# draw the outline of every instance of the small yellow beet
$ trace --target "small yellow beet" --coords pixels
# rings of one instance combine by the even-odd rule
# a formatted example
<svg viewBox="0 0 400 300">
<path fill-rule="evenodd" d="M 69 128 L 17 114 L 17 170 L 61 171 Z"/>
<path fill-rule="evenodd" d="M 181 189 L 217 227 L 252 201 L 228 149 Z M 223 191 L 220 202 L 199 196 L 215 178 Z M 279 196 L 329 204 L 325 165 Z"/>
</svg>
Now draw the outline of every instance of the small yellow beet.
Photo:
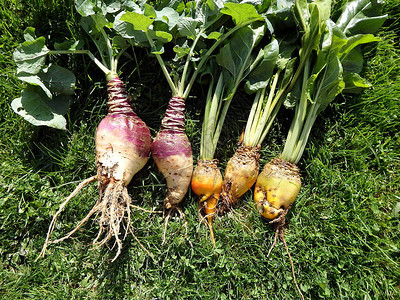
<svg viewBox="0 0 400 300">
<path fill-rule="evenodd" d="M 222 187 L 222 175 L 218 167 L 218 162 L 217 158 L 212 160 L 200 160 L 198 161 L 193 173 L 191 184 L 192 189 L 195 194 L 200 197 L 199 202 L 199 212 L 202 219 L 206 217 L 210 230 L 211 238 L 215 247 L 215 241 L 212 224 L 213 220 L 216 210 L 218 199 L 219 199 Z"/>
<path fill-rule="evenodd" d="M 224 181 L 222 186 L 221 199 L 221 203 L 219 207 L 219 214 L 222 214 L 231 210 L 241 196 L 245 194 L 254 184 L 256 182 L 259 171 L 260 145 L 255 147 L 251 146 L 240 145 L 233 156 L 228 162 L 225 170 Z"/>
</svg>

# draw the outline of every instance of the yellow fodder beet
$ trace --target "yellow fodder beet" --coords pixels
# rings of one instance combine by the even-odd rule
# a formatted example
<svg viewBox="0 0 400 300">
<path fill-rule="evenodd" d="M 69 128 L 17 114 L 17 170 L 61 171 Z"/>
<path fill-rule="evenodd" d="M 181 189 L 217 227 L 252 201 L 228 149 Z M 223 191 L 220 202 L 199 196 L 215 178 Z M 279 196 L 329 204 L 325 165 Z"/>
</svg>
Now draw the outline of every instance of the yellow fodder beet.
<svg viewBox="0 0 400 300">
<path fill-rule="evenodd" d="M 268 163 L 258 177 L 255 188 L 254 195 L 254 202 L 259 213 L 264 217 L 268 219 L 275 219 L 285 210 L 289 209 L 290 205 L 294 202 L 300 190 L 301 185 L 301 181 L 299 173 L 299 168 L 294 164 L 283 160 L 279 158 L 275 158 Z"/>
</svg>

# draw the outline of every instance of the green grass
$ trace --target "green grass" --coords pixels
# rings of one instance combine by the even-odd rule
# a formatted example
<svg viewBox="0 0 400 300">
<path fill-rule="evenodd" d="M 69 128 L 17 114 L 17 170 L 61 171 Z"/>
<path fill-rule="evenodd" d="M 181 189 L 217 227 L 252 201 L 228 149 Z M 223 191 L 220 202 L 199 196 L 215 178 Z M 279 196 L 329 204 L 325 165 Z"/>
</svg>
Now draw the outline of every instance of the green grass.
<svg viewBox="0 0 400 300">
<path fill-rule="evenodd" d="M 22 41 L 22 30 L 28 25 L 35 27 L 38 34 L 48 34 L 59 39 L 78 35 L 69 1 L 0 1 L 0 31 L 0 167 L 0 298 L 5 299 L 297 299 L 298 295 L 294 286 L 288 257 L 281 242 L 266 256 L 273 240 L 274 229 L 255 212 L 250 192 L 241 199 L 235 212 L 215 221 L 217 249 L 213 249 L 207 228 L 198 222 L 196 198 L 190 191 L 183 204 L 187 222 L 187 233 L 182 220 L 170 220 L 166 243 L 162 246 L 163 222 L 162 216 L 133 210 L 132 219 L 135 234 L 151 255 L 146 253 L 130 235 L 125 242 L 122 254 L 114 263 L 109 262 L 115 253 L 106 248 L 95 249 L 90 244 L 96 234 L 97 223 L 93 218 L 70 240 L 49 247 L 46 257 L 35 262 L 43 244 L 50 220 L 61 202 L 80 181 L 95 174 L 93 135 L 97 125 L 106 111 L 104 81 L 102 75 L 86 77 L 86 70 L 92 67 L 87 60 L 59 58 L 79 75 L 75 102 L 68 117 L 68 130 L 64 132 L 46 128 L 35 128 L 13 113 L 10 107 L 11 100 L 18 97 L 23 85 L 16 77 L 11 51 Z M 368 60 L 363 74 L 373 86 L 359 95 L 340 97 L 318 119 L 300 165 L 304 184 L 295 205 L 289 213 L 285 236 L 293 259 L 299 286 L 307 299 L 400 299 L 400 99 L 399 1 L 391 1 L 384 6 L 391 18 L 378 34 L 383 40 L 365 50 Z M 140 67 L 132 71 L 127 64 L 123 69 L 123 75 L 134 97 L 137 111 L 156 134 L 166 103 L 166 82 L 153 61 L 145 60 L 143 52 L 137 51 Z M 134 203 L 148 209 L 160 209 L 166 185 L 151 159 L 146 167 L 136 175 L 129 187 Z M 235 150 L 237 138 L 244 126 L 251 100 L 240 94 L 242 101 L 233 102 L 216 156 L 220 159 L 222 169 Z M 92 184 L 71 201 L 61 216 L 52 236 L 61 237 L 86 215 L 96 200 L 96 185 Z M 284 111 L 278 115 L 279 124 L 272 129 L 263 148 L 262 165 L 280 152 L 291 114 Z M 187 133 L 192 142 L 195 158 L 198 154 L 202 107 L 200 101 L 188 101 Z M 202 91 L 198 88 L 194 94 L 201 98 Z"/>
</svg>

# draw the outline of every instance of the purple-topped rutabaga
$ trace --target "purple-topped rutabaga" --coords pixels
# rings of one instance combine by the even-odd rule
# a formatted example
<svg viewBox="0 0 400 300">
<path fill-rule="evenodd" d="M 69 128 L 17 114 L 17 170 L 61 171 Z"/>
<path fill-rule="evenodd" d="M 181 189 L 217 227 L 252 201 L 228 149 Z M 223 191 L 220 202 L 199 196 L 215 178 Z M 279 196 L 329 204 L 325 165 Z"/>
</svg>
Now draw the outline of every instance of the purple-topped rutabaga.
<svg viewBox="0 0 400 300">
<path fill-rule="evenodd" d="M 191 179 L 193 168 L 193 162 L 191 145 L 185 133 L 184 127 L 185 115 L 185 102 L 183 98 L 179 97 L 172 97 L 165 113 L 160 130 L 152 144 L 151 150 L 152 156 L 158 168 L 166 179 L 168 192 L 164 202 L 164 209 L 177 208 L 178 204 L 182 201 L 187 191 Z"/>
</svg>

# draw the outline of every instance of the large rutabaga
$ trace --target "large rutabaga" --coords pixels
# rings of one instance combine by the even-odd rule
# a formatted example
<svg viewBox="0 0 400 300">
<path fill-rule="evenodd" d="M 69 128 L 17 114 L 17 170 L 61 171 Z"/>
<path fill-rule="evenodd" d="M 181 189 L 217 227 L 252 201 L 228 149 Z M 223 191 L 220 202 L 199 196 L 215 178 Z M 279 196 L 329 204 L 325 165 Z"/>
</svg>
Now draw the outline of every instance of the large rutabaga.
<svg viewBox="0 0 400 300">
<path fill-rule="evenodd" d="M 122 248 L 121 233 L 121 227 L 125 229 L 124 238 L 130 230 L 130 219 L 131 199 L 127 190 L 127 186 L 138 171 L 142 169 L 149 159 L 152 140 L 149 128 L 136 114 L 130 105 L 131 99 L 127 92 L 124 84 L 115 73 L 108 76 L 107 90 L 108 94 L 108 113 L 98 125 L 95 136 L 97 175 L 82 182 L 61 205 L 50 225 L 45 244 L 40 255 L 44 255 L 48 243 L 55 243 L 60 242 L 70 237 L 95 213 L 98 217 L 99 231 L 93 243 L 100 246 L 107 243 L 114 237 L 117 250 L 114 260 L 118 257 Z M 81 220 L 75 228 L 62 238 L 52 241 L 48 240 L 54 228 L 56 219 L 70 199 L 76 195 L 87 183 L 98 180 L 99 198 L 85 218 Z"/>
</svg>

